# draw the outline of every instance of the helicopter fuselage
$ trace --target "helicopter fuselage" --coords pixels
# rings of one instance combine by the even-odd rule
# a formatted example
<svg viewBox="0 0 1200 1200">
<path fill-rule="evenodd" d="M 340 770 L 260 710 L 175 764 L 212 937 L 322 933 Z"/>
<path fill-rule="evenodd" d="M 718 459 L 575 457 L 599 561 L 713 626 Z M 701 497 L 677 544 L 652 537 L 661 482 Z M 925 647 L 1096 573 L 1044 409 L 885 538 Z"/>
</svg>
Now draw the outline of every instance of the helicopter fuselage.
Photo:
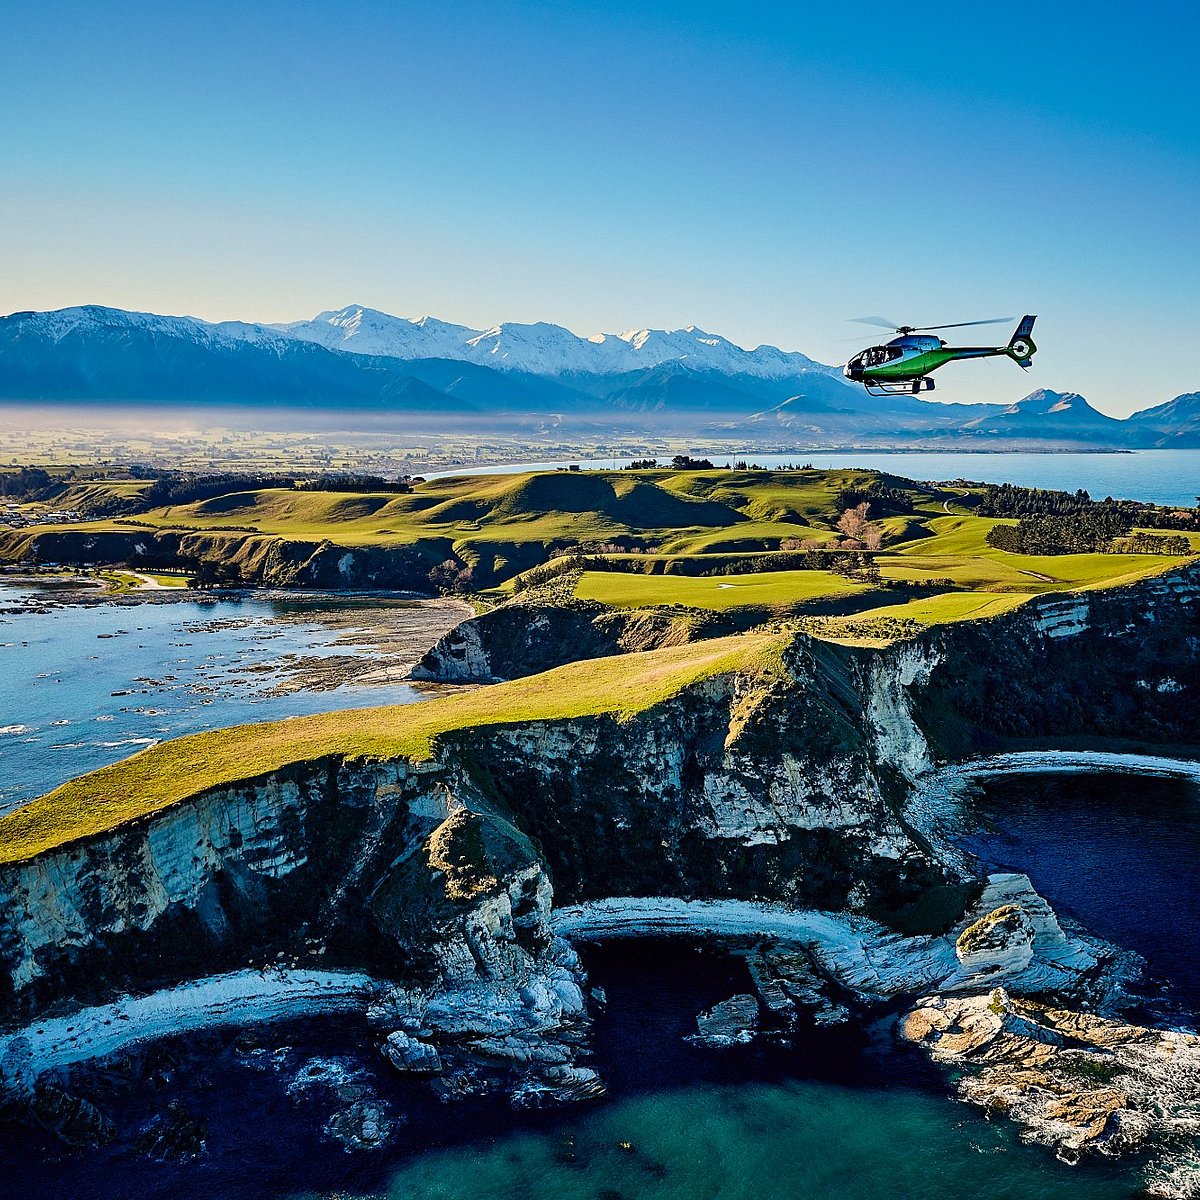
<svg viewBox="0 0 1200 1200">
<path fill-rule="evenodd" d="M 843 369 L 847 378 L 861 382 L 883 381 L 890 382 L 912 381 L 924 377 L 941 366 L 953 360 L 1008 355 L 1008 347 L 951 347 L 939 338 L 931 336 L 904 335 L 881 346 L 870 347 L 852 358 Z"/>
<path fill-rule="evenodd" d="M 1035 317 L 1027 315 L 1022 319 L 1007 346 L 949 346 L 939 337 L 906 328 L 899 331 L 900 335 L 885 344 L 867 348 L 849 360 L 842 371 L 849 380 L 862 383 L 871 394 L 887 394 L 907 391 L 915 393 L 933 389 L 933 381 L 926 376 L 950 361 L 1005 356 L 1024 368 L 1028 367 L 1036 350 L 1031 335 Z"/>
</svg>

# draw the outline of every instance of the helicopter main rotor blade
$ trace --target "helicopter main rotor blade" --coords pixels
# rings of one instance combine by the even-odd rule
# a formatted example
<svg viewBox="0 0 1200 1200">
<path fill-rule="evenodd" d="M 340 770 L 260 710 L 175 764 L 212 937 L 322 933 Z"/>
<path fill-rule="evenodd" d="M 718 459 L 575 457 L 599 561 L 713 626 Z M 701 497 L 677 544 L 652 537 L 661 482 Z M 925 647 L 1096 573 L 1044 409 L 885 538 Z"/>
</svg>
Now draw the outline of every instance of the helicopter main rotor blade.
<svg viewBox="0 0 1200 1200">
<path fill-rule="evenodd" d="M 984 325 L 1009 323 L 1016 318 L 1011 317 L 1001 318 L 963 322 L 924 327 L 913 327 L 916 329 L 928 331 L 953 328 Z"/>
<path fill-rule="evenodd" d="M 877 316 L 871 317 L 856 318 L 850 319 L 854 322 L 885 328 L 894 331 L 902 327 L 900 325 L 892 321 Z"/>
</svg>

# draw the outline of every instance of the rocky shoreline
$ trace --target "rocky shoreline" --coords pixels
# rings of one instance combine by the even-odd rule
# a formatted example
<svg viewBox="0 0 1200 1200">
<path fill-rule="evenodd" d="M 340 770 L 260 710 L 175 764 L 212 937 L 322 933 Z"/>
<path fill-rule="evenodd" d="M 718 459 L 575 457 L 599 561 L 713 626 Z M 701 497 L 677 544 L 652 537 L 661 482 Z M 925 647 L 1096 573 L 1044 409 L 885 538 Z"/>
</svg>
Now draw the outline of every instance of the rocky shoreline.
<svg viewBox="0 0 1200 1200">
<path fill-rule="evenodd" d="M 925 1048 L 938 1063 L 965 1070 L 956 1087 L 961 1098 L 995 1116 L 1003 1116 L 1020 1124 L 1024 1139 L 1052 1148 L 1060 1159 L 1073 1164 L 1085 1153 L 1117 1155 L 1153 1147 L 1164 1159 L 1200 1135 L 1200 1036 L 1187 1031 L 1150 1029 L 1121 1020 L 1012 995 L 1001 985 L 984 994 L 923 997 L 899 1023 L 900 1038 Z"/>
<path fill-rule="evenodd" d="M 0 868 L 0 968 L 6 1053 L 19 1058 L 23 1029 L 115 991 L 141 996 L 250 961 L 287 961 L 289 969 L 355 971 L 380 984 L 359 1002 L 389 1063 L 443 1097 L 506 1096 L 517 1106 L 599 1097 L 605 1087 L 590 1058 L 590 1021 L 602 999 L 590 986 L 573 943 L 634 936 L 700 938 L 742 957 L 753 983 L 702 1014 L 694 1035 L 712 1047 L 784 1036 L 804 1023 L 836 1023 L 905 1008 L 899 1036 L 966 1074 L 960 1094 L 990 1111 L 1008 1110 L 1031 1137 L 1070 1155 L 1171 1147 L 1196 1102 L 1193 1038 L 1134 1025 L 1122 1014 L 1134 996 L 1138 959 L 1061 920 L 1021 874 L 983 875 L 947 836 L 969 818 L 961 782 L 992 770 L 1052 769 L 1068 760 L 981 753 L 1018 721 L 1045 742 L 1106 721 L 1115 741 L 1152 715 L 1162 744 L 1199 744 L 1200 677 L 1182 649 L 1194 623 L 1192 584 L 1092 596 L 1087 603 L 1019 611 L 982 628 L 949 628 L 879 652 L 832 647 L 797 634 L 783 655 L 783 678 L 767 682 L 736 671 L 699 681 L 632 718 L 578 717 L 475 728 L 440 738 L 430 761 L 320 760 L 207 791 L 139 823 Z M 1074 754 L 1070 768 L 1130 769 L 1134 762 Z M 1196 777 L 1194 761 L 1154 758 L 1141 766 Z M 1056 688 L 1088 692 L 1090 709 L 1053 705 Z M 1130 717 L 1118 701 L 1141 681 L 1150 700 Z M 1137 619 L 1155 623 L 1132 656 L 1123 635 Z M 1046 685 L 1015 673 L 1025 661 L 1043 664 Z M 29 1115 L 29 1093 L 9 1087 L 8 1101 Z M 1003 710 L 993 698 L 1002 686 L 1016 701 Z M 1081 1070 L 1094 1074 L 1070 1092 L 1066 1082 Z"/>
<path fill-rule="evenodd" d="M 345 654 L 304 655 L 291 653 L 261 660 L 248 670 L 282 676 L 268 694 L 330 690 L 351 683 L 358 685 L 388 685 L 413 680 L 416 687 L 438 695 L 447 681 L 416 678 L 412 671 L 429 647 L 474 613 L 465 600 L 403 592 L 385 593 L 323 592 L 269 588 L 199 591 L 186 588 L 147 588 L 124 593 L 105 592 L 102 584 L 84 577 L 49 581 L 43 576 L 0 576 L 0 616 L 12 618 L 32 614 L 46 614 L 63 607 L 133 609 L 146 604 L 206 606 L 251 599 L 277 605 L 273 620 L 289 626 L 309 626 L 316 623 L 336 634 L 333 645 L 345 647 Z M 223 617 L 192 622 L 187 632 L 202 633 L 232 630 L 256 623 L 250 618 Z M 36 588 L 36 593 L 24 599 L 4 602 L 4 585 Z M 404 616 L 402 622 L 389 619 L 396 614 Z"/>
</svg>

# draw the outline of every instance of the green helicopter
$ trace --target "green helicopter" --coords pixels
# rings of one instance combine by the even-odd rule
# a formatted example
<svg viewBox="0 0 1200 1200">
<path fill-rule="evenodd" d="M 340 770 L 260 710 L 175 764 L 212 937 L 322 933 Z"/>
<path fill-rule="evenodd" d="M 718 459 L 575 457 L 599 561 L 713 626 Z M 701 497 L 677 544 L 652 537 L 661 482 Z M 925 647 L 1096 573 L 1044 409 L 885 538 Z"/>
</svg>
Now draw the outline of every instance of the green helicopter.
<svg viewBox="0 0 1200 1200">
<path fill-rule="evenodd" d="M 849 360 L 842 371 L 846 378 L 863 384 L 870 395 L 913 394 L 934 389 L 934 381 L 928 377 L 931 372 L 949 362 L 964 359 L 1007 356 L 1025 370 L 1029 367 L 1037 348 L 1031 336 L 1036 316 L 1026 315 L 1021 320 L 1007 345 L 995 347 L 953 347 L 930 332 L 934 330 L 980 325 L 1004 323 L 1012 318 L 965 322 L 928 327 L 898 325 L 879 317 L 858 318 L 858 322 L 893 329 L 900 335 L 885 344 L 867 348 Z"/>
</svg>

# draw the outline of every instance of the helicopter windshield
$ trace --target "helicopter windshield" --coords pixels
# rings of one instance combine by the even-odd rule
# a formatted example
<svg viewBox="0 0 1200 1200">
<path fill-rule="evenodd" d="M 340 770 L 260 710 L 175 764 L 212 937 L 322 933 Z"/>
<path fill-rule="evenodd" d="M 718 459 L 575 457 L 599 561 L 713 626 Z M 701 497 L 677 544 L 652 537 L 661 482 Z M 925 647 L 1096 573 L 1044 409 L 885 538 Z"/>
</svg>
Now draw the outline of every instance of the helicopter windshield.
<svg viewBox="0 0 1200 1200">
<path fill-rule="evenodd" d="M 863 351 L 859 357 L 861 361 L 861 365 L 868 368 L 884 364 L 902 357 L 903 349 L 897 346 L 876 346 Z"/>
</svg>

